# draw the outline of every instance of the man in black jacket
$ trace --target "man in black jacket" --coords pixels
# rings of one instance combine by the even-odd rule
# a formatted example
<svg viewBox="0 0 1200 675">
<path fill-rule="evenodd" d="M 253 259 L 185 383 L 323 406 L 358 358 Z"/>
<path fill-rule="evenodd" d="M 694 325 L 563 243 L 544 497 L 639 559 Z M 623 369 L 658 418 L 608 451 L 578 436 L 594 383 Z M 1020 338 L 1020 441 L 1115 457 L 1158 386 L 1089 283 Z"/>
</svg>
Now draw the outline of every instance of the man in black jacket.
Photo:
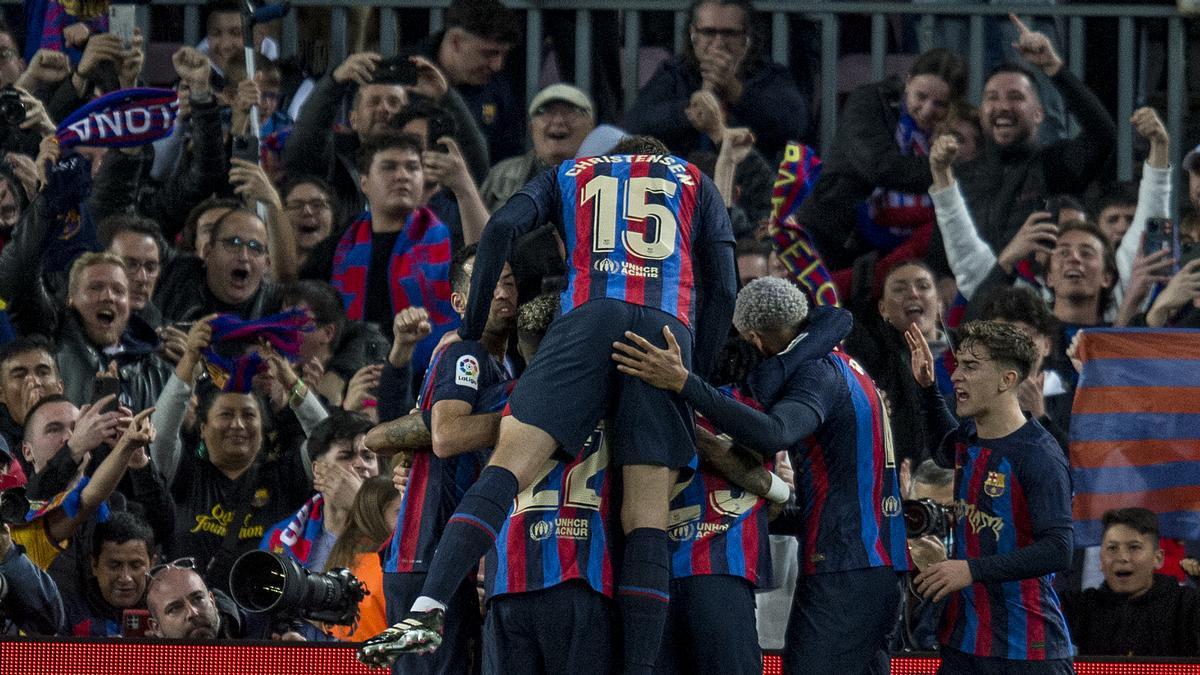
<svg viewBox="0 0 1200 675">
<path fill-rule="evenodd" d="M 45 197 L 41 195 L 34 203 L 15 238 L 0 255 L 0 297 L 8 298 L 24 334 L 39 334 L 54 338 L 57 346 L 56 357 L 66 396 L 78 405 L 91 401 L 93 377 L 114 363 L 121 383 L 121 401 L 135 411 L 151 407 L 169 376 L 169 368 L 157 355 L 159 340 L 153 329 L 145 321 L 130 313 L 128 279 L 122 259 L 110 253 L 86 253 L 75 261 L 68 281 L 67 306 L 63 307 L 51 296 L 44 281 L 40 264 L 50 229 L 54 226 Z"/>
<path fill-rule="evenodd" d="M 1019 65 L 1002 65 L 986 80 L 980 114 L 984 134 L 982 154 L 957 168 L 959 183 L 981 236 L 997 251 L 1002 250 L 1030 214 L 1043 208 L 1045 199 L 1052 195 L 1081 193 L 1104 172 L 1116 143 L 1115 123 L 1097 97 L 1068 70 L 1045 34 L 1031 31 L 1014 18 L 1021 33 L 1017 50 L 1029 65 L 1039 69 L 1051 79 L 1082 130 L 1076 137 L 1042 146 L 1036 136 L 1045 114 L 1031 74 Z M 931 253 L 934 266 L 945 272 L 940 233 L 935 230 Z"/>
<path fill-rule="evenodd" d="M 410 93 L 422 96 L 445 107 L 454 119 L 458 140 L 475 180 L 481 180 L 489 165 L 484 141 L 461 96 L 450 87 L 445 77 L 425 58 L 414 58 L 417 69 L 417 83 L 408 87 L 387 80 L 387 74 L 381 71 L 383 57 L 373 51 L 351 54 L 331 73 L 320 80 L 304 105 L 286 145 L 283 158 L 288 174 L 292 176 L 308 175 L 321 177 L 333 187 L 339 201 L 348 212 L 357 213 L 363 209 L 364 199 L 358 185 L 359 175 L 356 165 L 356 156 L 363 138 L 391 129 L 391 118 L 407 104 Z M 348 119 L 349 132 L 333 130 L 343 99 L 356 87 Z"/>
<path fill-rule="evenodd" d="M 696 0 L 690 9 L 689 37 L 683 54 L 667 61 L 641 91 L 625 119 L 625 126 L 631 133 L 651 135 L 663 140 L 674 153 L 684 157 L 693 150 L 705 149 L 703 135 L 694 129 L 687 112 L 693 96 L 702 90 L 714 92 L 727 112 L 727 127 L 749 127 L 756 138 L 756 147 L 770 159 L 781 153 L 787 141 L 804 139 L 809 130 L 809 110 L 786 67 L 771 62 L 761 55 L 753 31 L 754 21 L 752 5 L 746 0 Z"/>
</svg>

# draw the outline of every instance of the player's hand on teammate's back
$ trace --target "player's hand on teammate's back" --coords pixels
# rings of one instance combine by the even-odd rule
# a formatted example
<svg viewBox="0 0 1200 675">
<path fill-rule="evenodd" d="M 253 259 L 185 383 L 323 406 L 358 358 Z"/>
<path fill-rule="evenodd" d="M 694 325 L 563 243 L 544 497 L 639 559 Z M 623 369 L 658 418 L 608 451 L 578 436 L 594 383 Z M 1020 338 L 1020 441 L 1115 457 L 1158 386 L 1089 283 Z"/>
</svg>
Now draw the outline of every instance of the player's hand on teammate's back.
<svg viewBox="0 0 1200 675">
<path fill-rule="evenodd" d="M 688 371 L 683 363 L 680 348 L 669 328 L 664 325 L 663 334 L 667 344 L 667 349 L 657 347 L 643 337 L 631 332 L 625 332 L 625 336 L 632 344 L 613 342 L 614 351 L 612 358 L 618 363 L 617 368 L 619 372 L 637 377 L 657 388 L 677 392 L 681 392 L 688 378 Z"/>
</svg>

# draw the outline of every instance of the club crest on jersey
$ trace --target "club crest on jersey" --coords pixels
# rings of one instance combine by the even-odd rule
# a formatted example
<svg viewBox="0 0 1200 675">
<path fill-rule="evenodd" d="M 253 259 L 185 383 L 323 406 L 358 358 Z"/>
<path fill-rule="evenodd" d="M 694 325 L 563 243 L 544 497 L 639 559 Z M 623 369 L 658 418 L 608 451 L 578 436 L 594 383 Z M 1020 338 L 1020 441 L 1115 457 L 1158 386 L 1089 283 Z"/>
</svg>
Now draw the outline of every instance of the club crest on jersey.
<svg viewBox="0 0 1200 675">
<path fill-rule="evenodd" d="M 459 358 L 456 364 L 455 371 L 455 384 L 468 387 L 478 390 L 478 383 L 480 371 L 479 361 L 471 355 L 464 355 Z"/>
<path fill-rule="evenodd" d="M 984 482 L 984 491 L 989 497 L 998 498 L 1004 494 L 1006 487 L 1006 481 L 1005 474 L 993 471 L 989 471 Z"/>
</svg>

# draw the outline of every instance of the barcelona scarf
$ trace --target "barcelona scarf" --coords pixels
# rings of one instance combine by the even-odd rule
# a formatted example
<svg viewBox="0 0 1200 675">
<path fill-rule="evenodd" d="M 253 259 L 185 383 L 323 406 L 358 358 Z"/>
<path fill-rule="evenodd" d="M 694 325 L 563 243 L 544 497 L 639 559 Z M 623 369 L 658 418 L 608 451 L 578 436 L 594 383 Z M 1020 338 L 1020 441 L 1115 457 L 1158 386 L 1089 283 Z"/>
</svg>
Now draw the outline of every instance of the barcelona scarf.
<svg viewBox="0 0 1200 675">
<path fill-rule="evenodd" d="M 81 506 L 81 494 L 91 479 L 87 476 L 81 476 L 75 484 L 46 501 L 31 501 L 29 510 L 26 515 L 26 522 L 33 522 L 60 508 L 70 518 L 75 518 Z M 97 522 L 107 522 L 110 512 L 106 502 L 102 502 L 97 510 L 96 517 Z"/>
<path fill-rule="evenodd" d="M 858 232 L 875 250 L 889 251 L 905 241 L 918 228 L 936 222 L 931 199 L 927 194 L 913 194 L 878 188 L 858 207 Z M 895 139 L 903 156 L 928 156 L 930 142 L 925 131 L 921 130 L 901 103 L 900 115 L 895 134 Z"/>
<path fill-rule="evenodd" d="M 168 89 L 132 88 L 112 92 L 85 104 L 62 121 L 57 127 L 56 136 L 62 149 L 66 149 L 79 145 L 116 148 L 139 146 L 170 136 L 173 132 L 178 111 L 178 101 L 176 91 Z"/>
<path fill-rule="evenodd" d="M 294 309 L 255 320 L 243 320 L 232 314 L 223 314 L 212 320 L 212 342 L 204 352 L 208 372 L 213 381 L 224 391 L 245 393 L 251 390 L 253 377 L 267 365 L 265 359 L 256 351 L 233 356 L 221 353 L 221 345 L 226 347 L 267 342 L 280 354 L 292 361 L 298 358 L 301 345 L 301 332 L 312 331 L 313 321 L 303 310 Z"/>
<path fill-rule="evenodd" d="M 1070 431 L 1071 472 L 1074 487 L 1073 516 L 1077 546 L 1099 545 L 1102 534 L 1101 517 L 1109 509 L 1138 506 L 1157 512 L 1163 538 L 1200 539 L 1200 330 L 1172 329 L 1089 329 L 1082 334 L 1076 352 L 1083 363 L 1074 400 Z"/>
<path fill-rule="evenodd" d="M 302 565 L 306 564 L 314 547 L 324 531 L 323 522 L 323 496 L 317 493 L 305 503 L 296 513 L 271 527 L 266 533 L 260 544 L 260 549 L 275 553 L 284 553 Z"/>
<path fill-rule="evenodd" d="M 796 223 L 793 217 L 800 205 L 811 193 L 820 173 L 821 161 L 811 147 L 790 140 L 785 149 L 784 157 L 779 166 L 772 194 L 772 212 L 771 216 L 773 245 L 792 279 L 799 283 L 816 305 L 841 306 L 832 277 L 826 268 L 811 238 L 801 225 Z"/>
<path fill-rule="evenodd" d="M 422 307 L 427 310 L 433 329 L 432 334 L 417 344 L 413 359 L 414 364 L 427 364 L 434 347 L 445 332 L 458 326 L 459 320 L 450 303 L 449 267 L 452 253 L 450 231 L 429 208 L 421 207 L 410 213 L 394 244 L 388 264 L 388 287 L 393 315 L 408 307 Z M 366 311 L 367 287 L 372 250 L 372 222 L 370 212 L 364 212 L 347 229 L 339 240 L 334 256 L 331 283 L 341 296 L 347 317 L 353 320 L 364 320 Z"/>
</svg>

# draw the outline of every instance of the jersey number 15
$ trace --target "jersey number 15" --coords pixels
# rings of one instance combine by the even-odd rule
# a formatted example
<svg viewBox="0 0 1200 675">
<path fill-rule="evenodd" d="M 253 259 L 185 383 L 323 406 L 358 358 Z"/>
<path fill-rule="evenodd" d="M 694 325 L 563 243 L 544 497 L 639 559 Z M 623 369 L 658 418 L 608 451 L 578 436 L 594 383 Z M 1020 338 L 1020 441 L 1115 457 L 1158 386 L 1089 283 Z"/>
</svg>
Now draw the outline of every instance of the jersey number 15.
<svg viewBox="0 0 1200 675">
<path fill-rule="evenodd" d="M 646 238 L 652 228 L 646 227 L 646 233 L 633 232 L 626 229 L 622 234 L 622 244 L 629 253 L 647 260 L 664 260 L 674 253 L 678 224 L 675 213 L 666 205 L 649 201 L 650 194 L 662 194 L 670 198 L 676 194 L 678 186 L 670 180 L 653 177 L 631 177 L 624 181 L 624 222 L 643 222 L 652 218 L 656 224 L 653 237 Z M 593 202 L 593 252 L 603 253 L 615 250 L 618 225 L 618 201 L 623 182 L 616 177 L 602 175 L 591 178 L 580 192 L 580 205 Z"/>
</svg>

